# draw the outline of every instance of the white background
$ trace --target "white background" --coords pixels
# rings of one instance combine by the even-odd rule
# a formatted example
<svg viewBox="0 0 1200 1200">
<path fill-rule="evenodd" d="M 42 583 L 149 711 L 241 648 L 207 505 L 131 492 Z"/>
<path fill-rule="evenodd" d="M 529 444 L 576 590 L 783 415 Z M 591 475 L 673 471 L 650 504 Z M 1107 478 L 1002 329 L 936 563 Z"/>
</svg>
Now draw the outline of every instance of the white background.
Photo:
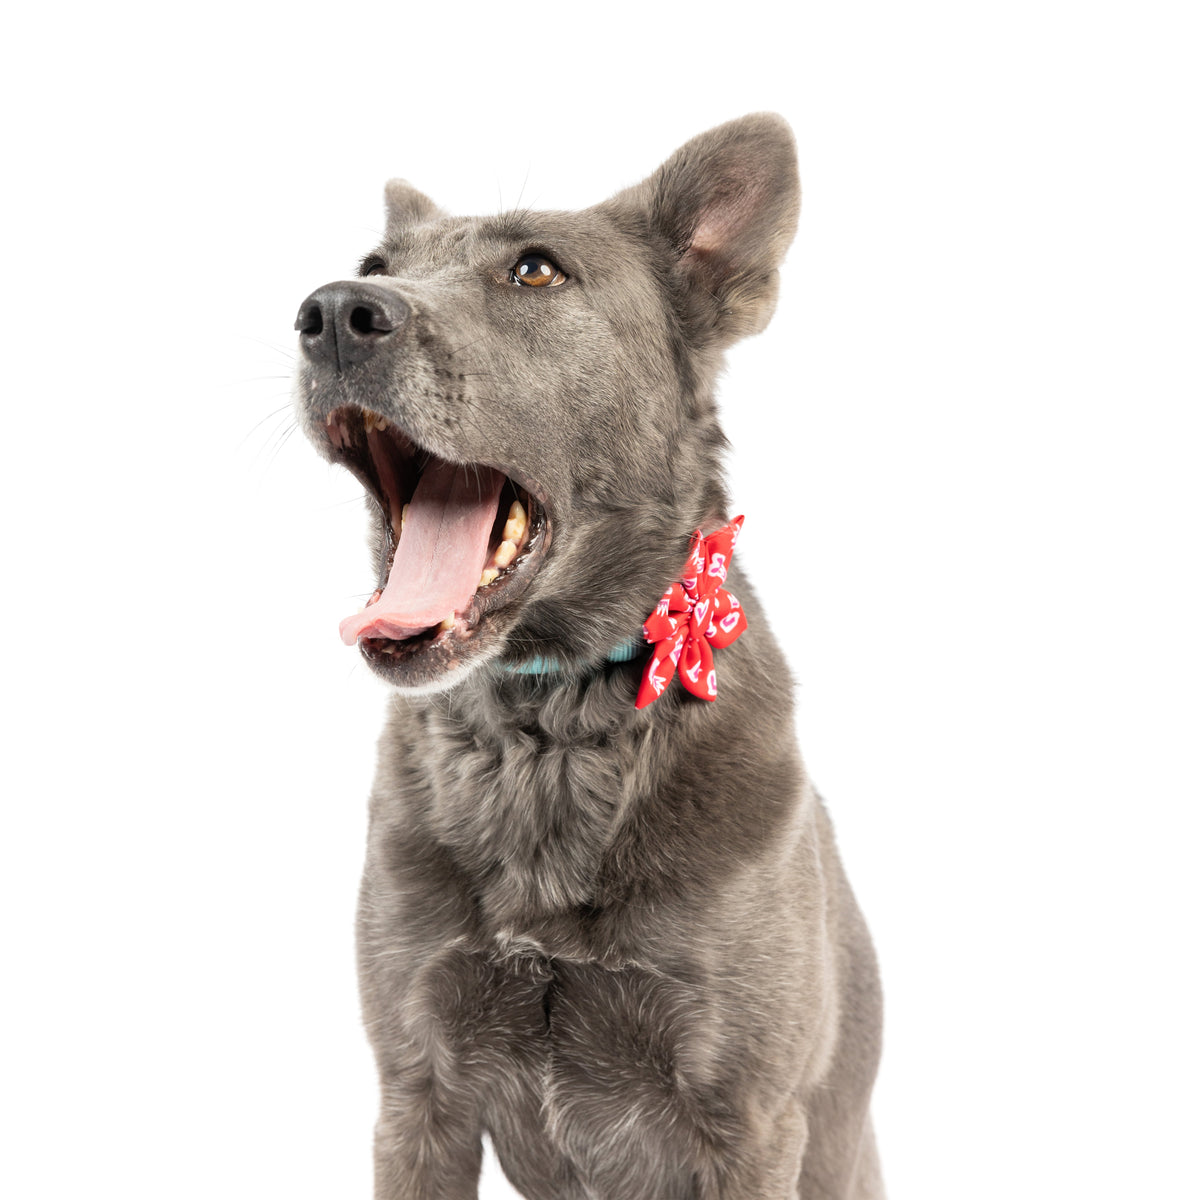
<svg viewBox="0 0 1200 1200">
<path fill-rule="evenodd" d="M 5 41 L 5 614 L 8 709 L 3 843 L 5 1144 L 0 1189 L 10 1197 L 368 1197 L 374 1078 L 353 990 L 352 919 L 381 690 L 334 632 L 370 583 L 358 489 L 288 432 L 293 313 L 310 289 L 348 274 L 379 233 L 383 180 L 406 175 L 453 212 L 585 205 L 644 175 L 690 135 L 752 109 L 781 111 L 797 133 L 806 204 L 772 328 L 734 351 L 722 389 L 736 507 L 749 515 L 739 554 L 766 602 L 800 685 L 800 734 L 879 947 L 889 1010 L 875 1116 L 892 1198 L 1195 1196 L 1197 782 L 1197 255 L 1196 48 L 1184 3 L 893 3 L 447 7 L 372 4 L 75 5 L 9 19 Z M 512 1195 L 490 1166 L 481 1194 Z"/>
</svg>

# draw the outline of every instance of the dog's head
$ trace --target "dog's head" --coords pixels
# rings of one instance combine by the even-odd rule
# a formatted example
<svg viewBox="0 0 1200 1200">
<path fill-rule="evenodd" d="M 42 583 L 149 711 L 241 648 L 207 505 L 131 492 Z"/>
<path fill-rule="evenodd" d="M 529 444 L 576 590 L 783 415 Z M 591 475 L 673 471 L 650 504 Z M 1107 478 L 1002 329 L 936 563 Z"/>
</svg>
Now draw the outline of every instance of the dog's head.
<svg viewBox="0 0 1200 1200">
<path fill-rule="evenodd" d="M 794 233 L 800 201 L 793 140 L 783 119 L 762 113 L 723 125 L 688 142 L 647 180 L 582 213 L 513 211 L 496 217 L 452 218 L 404 181 L 388 183 L 386 239 L 361 262 L 359 278 L 325 285 L 304 301 L 297 320 L 302 356 L 297 387 L 302 424 L 322 454 L 352 470 L 367 489 L 378 530 L 378 592 L 364 612 L 343 623 L 342 634 L 383 678 L 399 687 L 426 691 L 448 686 L 476 666 L 498 658 L 512 665 L 538 655 L 576 664 L 596 662 L 633 635 L 683 563 L 692 530 L 712 527 L 724 514 L 720 432 L 711 393 L 723 347 L 766 326 L 774 307 L 780 261 Z"/>
</svg>

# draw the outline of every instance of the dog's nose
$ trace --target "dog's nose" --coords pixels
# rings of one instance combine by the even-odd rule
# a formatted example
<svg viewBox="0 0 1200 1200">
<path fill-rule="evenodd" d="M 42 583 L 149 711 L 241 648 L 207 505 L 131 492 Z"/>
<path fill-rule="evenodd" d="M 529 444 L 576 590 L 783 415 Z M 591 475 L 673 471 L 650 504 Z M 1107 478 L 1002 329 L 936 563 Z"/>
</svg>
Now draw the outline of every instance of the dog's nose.
<svg viewBox="0 0 1200 1200">
<path fill-rule="evenodd" d="M 394 342 L 410 316 L 411 310 L 407 303 L 388 289 L 365 282 L 350 281 L 328 284 L 314 291 L 301 305 L 295 326 L 299 332 L 301 349 L 312 360 L 340 368 L 367 360 L 384 344 Z"/>
</svg>

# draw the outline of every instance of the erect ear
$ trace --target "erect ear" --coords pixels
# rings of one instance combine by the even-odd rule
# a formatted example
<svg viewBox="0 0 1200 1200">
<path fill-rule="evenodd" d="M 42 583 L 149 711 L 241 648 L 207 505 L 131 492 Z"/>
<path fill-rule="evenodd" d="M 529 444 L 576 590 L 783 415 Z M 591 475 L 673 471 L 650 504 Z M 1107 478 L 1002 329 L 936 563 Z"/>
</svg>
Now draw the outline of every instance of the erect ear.
<svg viewBox="0 0 1200 1200">
<path fill-rule="evenodd" d="M 679 149 L 650 178 L 618 195 L 611 203 L 638 206 L 647 214 L 652 230 L 666 241 L 675 260 L 676 284 L 681 289 L 685 319 L 696 343 L 721 346 L 764 329 L 774 310 L 778 287 L 778 267 L 796 232 L 800 195 L 794 139 L 786 122 L 776 114 L 759 112 L 725 124 L 696 137 Z"/>
<path fill-rule="evenodd" d="M 391 179 L 385 186 L 385 201 L 387 221 L 386 228 L 389 235 L 395 234 L 412 225 L 443 215 L 432 200 L 403 179 Z"/>
</svg>

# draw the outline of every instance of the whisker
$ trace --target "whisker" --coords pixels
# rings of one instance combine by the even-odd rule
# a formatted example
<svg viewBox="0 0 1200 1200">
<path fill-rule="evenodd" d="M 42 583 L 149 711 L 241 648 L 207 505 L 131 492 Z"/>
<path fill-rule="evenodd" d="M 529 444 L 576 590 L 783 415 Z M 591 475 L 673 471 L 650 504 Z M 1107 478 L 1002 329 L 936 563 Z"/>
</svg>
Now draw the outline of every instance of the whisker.
<svg viewBox="0 0 1200 1200">
<path fill-rule="evenodd" d="M 292 405 L 289 403 L 278 408 L 267 414 L 258 421 L 249 429 L 239 445 L 244 443 L 246 439 L 250 436 L 262 425 L 267 421 L 270 420 L 291 409 Z"/>
<path fill-rule="evenodd" d="M 272 464 L 276 461 L 286 445 L 291 438 L 299 428 L 298 423 L 292 422 L 290 426 L 283 432 L 282 436 L 278 438 L 274 447 L 267 461 L 268 465 Z"/>
<path fill-rule="evenodd" d="M 276 425 L 260 446 L 255 455 L 256 460 L 260 455 L 268 452 L 287 433 L 299 427 L 294 418 L 285 416 L 277 421 Z M 277 416 L 282 410 L 277 410 L 277 412 L 269 415 L 256 423 L 254 427 L 241 438 L 238 444 L 239 448 L 244 447 L 257 430 L 263 425 L 265 421 Z"/>
<path fill-rule="evenodd" d="M 298 349 L 286 349 L 277 344 L 245 334 L 245 340 L 265 348 L 282 357 L 290 364 L 294 365 L 298 360 Z"/>
<path fill-rule="evenodd" d="M 521 202 L 525 188 L 528 182 L 532 166 L 531 160 L 527 165 L 527 167 L 514 209 L 514 211 L 520 211 Z"/>
<path fill-rule="evenodd" d="M 449 352 L 447 357 L 453 357 L 462 351 L 486 339 L 489 334 L 484 334 L 479 337 Z"/>
</svg>

